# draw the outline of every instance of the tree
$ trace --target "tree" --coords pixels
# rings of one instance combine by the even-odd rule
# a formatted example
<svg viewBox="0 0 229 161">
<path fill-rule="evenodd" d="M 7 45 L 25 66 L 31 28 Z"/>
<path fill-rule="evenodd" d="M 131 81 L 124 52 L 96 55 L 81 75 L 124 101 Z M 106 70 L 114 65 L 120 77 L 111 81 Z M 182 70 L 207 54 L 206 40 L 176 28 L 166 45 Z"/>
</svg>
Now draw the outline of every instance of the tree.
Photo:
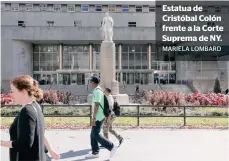
<svg viewBox="0 0 229 161">
<path fill-rule="evenodd" d="M 221 89 L 219 79 L 217 78 L 216 77 L 214 89 L 214 93 L 221 93 Z"/>
</svg>

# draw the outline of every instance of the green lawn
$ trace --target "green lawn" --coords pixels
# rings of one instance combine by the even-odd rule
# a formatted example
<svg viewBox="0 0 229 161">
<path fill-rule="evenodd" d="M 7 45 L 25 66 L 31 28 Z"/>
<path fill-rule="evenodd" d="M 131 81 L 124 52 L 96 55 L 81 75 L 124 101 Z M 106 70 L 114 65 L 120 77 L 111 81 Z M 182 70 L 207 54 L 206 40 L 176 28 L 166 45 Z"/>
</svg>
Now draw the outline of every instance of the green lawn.
<svg viewBox="0 0 229 161">
<path fill-rule="evenodd" d="M 47 115 L 66 115 L 64 116 L 73 115 L 82 115 L 80 116 L 90 115 L 90 111 L 89 108 L 85 107 L 79 107 L 75 108 L 69 107 L 46 107 L 44 110 L 44 114 Z M 193 108 L 188 108 L 187 106 L 186 111 L 186 115 L 193 116 L 228 116 L 228 108 L 203 108 L 199 107 Z M 140 115 L 145 115 L 160 116 L 179 115 L 183 115 L 184 112 L 182 108 L 174 110 L 170 110 L 176 108 L 166 108 L 166 111 L 161 110 L 161 108 L 149 108 L 143 107 L 139 109 Z M 1 116 L 17 115 L 20 109 L 21 108 L 16 108 L 2 107 L 1 110 Z M 132 107 L 123 107 L 125 108 L 121 108 L 121 111 L 122 115 L 136 115 L 137 113 L 137 109 Z"/>
<path fill-rule="evenodd" d="M 75 127 L 80 128 L 89 127 L 89 123 L 90 119 L 87 117 L 45 117 L 46 125 L 49 128 L 73 128 Z M 193 127 L 201 127 L 206 128 L 204 127 L 217 128 L 228 128 L 228 118 L 194 118 L 186 118 L 186 125 Z M 171 118 L 167 117 L 146 117 L 144 118 L 140 118 L 140 126 L 179 126 L 183 126 L 183 118 L 175 117 Z M 221 116 L 228 117 L 228 108 L 204 108 L 199 107 L 195 108 L 186 108 L 186 116 Z M 47 115 L 79 115 L 83 116 L 90 115 L 89 108 L 81 107 L 77 108 L 61 107 L 58 108 L 54 107 L 47 107 L 44 112 Z M 174 111 L 158 111 L 158 109 L 152 108 L 140 108 L 140 114 L 143 115 L 163 116 L 170 115 L 183 115 L 183 110 L 181 109 L 175 113 Z M 115 126 L 137 126 L 137 118 L 131 117 L 121 117 L 116 119 L 114 123 Z M 11 114 L 17 115 L 20 108 L 9 108 L 1 107 L 1 114 L 6 116 Z M 130 108 L 126 107 L 121 109 L 122 111 L 122 115 L 136 115 L 138 111 L 134 108 Z M 12 117 L 1 117 L 1 127 L 8 127 L 12 123 L 13 119 Z"/>
<path fill-rule="evenodd" d="M 89 118 L 83 117 L 77 117 L 79 118 L 73 117 L 59 117 L 47 118 L 46 116 L 45 120 L 46 124 L 47 127 L 56 128 L 61 128 L 88 127 L 89 125 Z M 187 118 L 187 125 L 193 127 L 201 127 L 224 128 L 228 128 L 228 118 Z M 140 126 L 144 126 L 142 127 L 149 126 L 183 126 L 183 118 L 164 118 L 160 117 L 162 118 L 140 118 Z M 115 126 L 136 126 L 137 124 L 137 118 L 126 117 L 124 118 L 117 118 L 115 122 L 114 123 Z M 8 126 L 12 123 L 13 119 L 14 118 L 10 118 L 2 117 L 1 120 L 1 126 Z"/>
</svg>

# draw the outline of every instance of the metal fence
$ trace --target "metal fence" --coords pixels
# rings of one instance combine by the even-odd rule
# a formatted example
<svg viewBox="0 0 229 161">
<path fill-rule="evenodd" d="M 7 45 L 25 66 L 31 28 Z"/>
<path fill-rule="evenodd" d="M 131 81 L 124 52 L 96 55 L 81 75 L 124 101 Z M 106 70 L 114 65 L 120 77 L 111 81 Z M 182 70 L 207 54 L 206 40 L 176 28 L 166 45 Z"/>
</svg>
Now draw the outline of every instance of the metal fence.
<svg viewBox="0 0 229 161">
<path fill-rule="evenodd" d="M 228 111 L 222 115 L 210 115 L 191 115 L 189 114 L 192 109 L 197 108 L 202 108 L 207 109 L 211 108 L 222 109 L 228 109 L 228 106 L 165 106 L 139 105 L 120 105 L 121 109 L 121 115 L 118 117 L 132 117 L 136 118 L 137 126 L 140 126 L 140 118 L 183 118 L 183 126 L 187 126 L 187 118 L 228 118 Z M 90 105 L 87 104 L 83 105 L 43 105 L 42 110 L 44 112 L 44 116 L 47 117 L 86 117 L 90 118 L 90 126 L 91 124 L 92 106 Z M 57 112 L 61 108 L 64 112 L 66 108 L 79 109 L 83 110 L 83 113 L 75 114 L 68 113 L 68 114 L 46 114 L 45 110 L 49 108 L 54 109 L 58 109 Z M 17 105 L 3 105 L 0 107 L 4 107 L 8 109 L 15 109 L 15 107 L 21 107 Z M 15 117 L 16 115 L 14 114 L 6 115 L 5 116 L 3 112 L 1 112 L 1 117 Z M 164 115 L 152 113 L 152 112 L 156 112 L 162 112 L 165 114 Z M 128 108 L 130 109 L 132 110 L 128 110 Z"/>
</svg>

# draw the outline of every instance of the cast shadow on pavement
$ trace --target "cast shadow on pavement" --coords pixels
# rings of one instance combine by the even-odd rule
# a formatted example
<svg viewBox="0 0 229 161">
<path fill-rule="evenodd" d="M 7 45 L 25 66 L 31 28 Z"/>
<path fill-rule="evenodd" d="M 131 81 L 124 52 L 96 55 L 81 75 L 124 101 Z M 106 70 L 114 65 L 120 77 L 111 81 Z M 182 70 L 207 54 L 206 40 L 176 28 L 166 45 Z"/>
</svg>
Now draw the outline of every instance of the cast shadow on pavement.
<svg viewBox="0 0 229 161">
<path fill-rule="evenodd" d="M 91 159 L 84 158 L 84 159 L 73 160 L 76 161 L 82 161 L 93 160 Z M 103 160 L 106 161 L 110 161 L 108 158 L 107 160 Z"/>
<path fill-rule="evenodd" d="M 59 158 L 63 159 L 72 158 L 73 157 L 86 155 L 92 150 L 90 149 L 83 149 L 85 150 L 73 151 L 73 150 L 60 154 L 61 157 Z"/>
</svg>

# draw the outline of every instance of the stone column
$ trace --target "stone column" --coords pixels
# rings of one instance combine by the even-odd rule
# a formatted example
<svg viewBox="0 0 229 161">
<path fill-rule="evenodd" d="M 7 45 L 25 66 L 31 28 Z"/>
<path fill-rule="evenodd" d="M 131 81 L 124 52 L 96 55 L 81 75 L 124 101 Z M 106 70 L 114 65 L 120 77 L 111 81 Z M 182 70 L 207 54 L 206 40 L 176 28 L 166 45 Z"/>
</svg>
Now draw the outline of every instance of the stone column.
<svg viewBox="0 0 229 161">
<path fill-rule="evenodd" d="M 63 44 L 60 44 L 59 47 L 59 67 L 61 71 L 63 68 Z"/>
<path fill-rule="evenodd" d="M 59 73 L 57 73 L 57 86 L 59 83 Z"/>
<path fill-rule="evenodd" d="M 151 83 L 154 84 L 154 70 L 151 74 Z"/>
<path fill-rule="evenodd" d="M 96 62 L 97 64 L 96 58 L 98 53 L 94 50 L 92 48 L 92 62 L 93 66 L 92 64 L 92 69 L 96 69 Z"/>
<path fill-rule="evenodd" d="M 148 47 L 148 69 L 151 70 L 151 44 L 149 44 Z"/>
<path fill-rule="evenodd" d="M 115 75 L 116 71 L 115 66 L 115 44 L 112 42 L 105 42 L 103 41 L 101 45 L 100 60 L 100 69 L 101 85 L 103 88 L 107 87 L 111 89 L 112 90 L 112 94 L 115 95 L 119 94 L 119 85 L 117 81 L 115 79 Z"/>
<path fill-rule="evenodd" d="M 147 53 L 148 54 L 148 69 L 151 70 L 151 44 L 148 44 L 148 50 L 147 51 L 148 53 Z M 152 84 L 153 83 L 153 80 L 152 80 L 152 75 L 155 75 L 153 74 L 154 72 L 150 73 L 149 75 L 151 75 L 148 77 L 149 80 L 149 82 L 147 83 Z M 151 77 L 150 76 L 151 76 Z"/>
<path fill-rule="evenodd" d="M 120 43 L 118 46 L 118 53 L 119 57 L 118 61 L 119 65 L 118 63 L 118 69 L 121 70 L 122 68 L 122 46 Z M 120 72 L 120 83 L 123 84 L 123 74 L 124 73 Z"/>
<path fill-rule="evenodd" d="M 89 69 L 92 70 L 93 68 L 93 51 L 92 44 L 89 44 Z"/>
<path fill-rule="evenodd" d="M 129 98 L 127 94 L 119 94 L 119 82 L 115 80 L 115 76 L 116 70 L 115 65 L 116 67 L 115 56 L 115 45 L 113 42 L 109 41 L 103 41 L 101 45 L 100 56 L 100 75 L 101 81 L 100 85 L 102 88 L 107 87 L 111 89 L 113 97 L 114 97 L 119 104 L 129 104 Z M 92 95 L 89 95 L 87 99 L 89 104 L 90 102 L 91 104 L 92 96 Z M 120 64 L 119 62 L 119 66 L 120 68 Z M 119 48 L 120 50 L 122 49 L 120 48 Z"/>
<path fill-rule="evenodd" d="M 186 61 L 176 61 L 176 79 L 177 83 L 183 82 L 181 81 L 183 80 L 187 80 L 187 76 L 186 73 L 187 75 L 187 71 L 186 68 L 187 70 L 187 65 L 188 65 Z M 195 79 L 194 77 L 193 79 Z"/>
</svg>

